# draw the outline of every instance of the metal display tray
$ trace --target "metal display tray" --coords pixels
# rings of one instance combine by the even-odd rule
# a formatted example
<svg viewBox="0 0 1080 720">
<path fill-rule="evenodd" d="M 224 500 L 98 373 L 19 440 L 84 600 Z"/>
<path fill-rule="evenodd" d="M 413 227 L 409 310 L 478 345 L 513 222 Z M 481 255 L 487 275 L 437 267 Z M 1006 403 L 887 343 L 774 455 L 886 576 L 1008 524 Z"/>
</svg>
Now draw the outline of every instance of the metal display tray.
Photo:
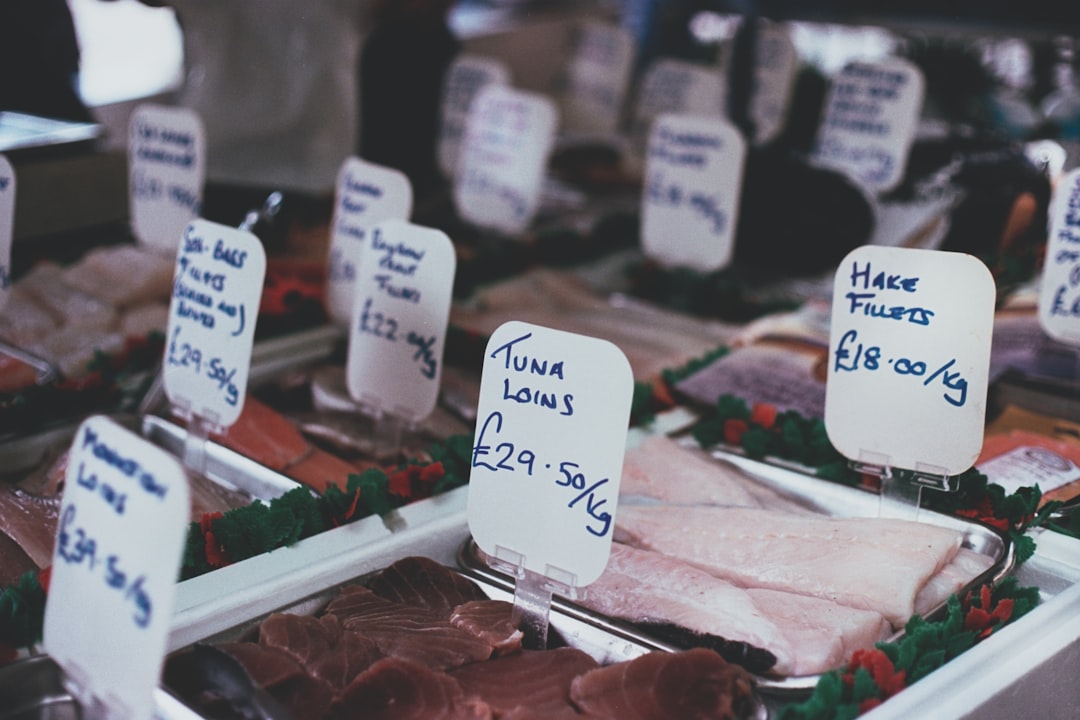
<svg viewBox="0 0 1080 720">
<path fill-rule="evenodd" d="M 764 485 L 805 506 L 832 517 L 876 517 L 884 500 L 874 493 L 821 480 L 787 469 L 714 450 L 709 455 L 733 463 Z M 952 517 L 923 509 L 919 512 L 918 521 L 956 530 L 963 534 L 962 547 L 989 557 L 994 564 L 969 582 L 959 593 L 988 582 L 997 583 L 1015 566 L 1015 549 L 1006 536 L 980 523 Z M 670 643 L 653 638 L 626 622 L 604 617 L 557 595 L 553 600 L 553 606 L 561 614 L 604 627 L 609 632 L 625 637 L 640 646 L 656 649 L 681 649 Z M 480 578 L 513 594 L 513 578 L 487 565 L 470 538 L 459 551 L 459 562 L 471 578 Z M 784 677 L 756 676 L 757 686 L 766 694 L 795 697 L 807 694 L 815 687 L 821 676 L 816 674 Z M 925 614 L 929 620 L 940 617 L 948 610 L 943 602 Z M 899 630 L 888 639 L 894 641 L 903 637 L 905 631 Z"/>
</svg>

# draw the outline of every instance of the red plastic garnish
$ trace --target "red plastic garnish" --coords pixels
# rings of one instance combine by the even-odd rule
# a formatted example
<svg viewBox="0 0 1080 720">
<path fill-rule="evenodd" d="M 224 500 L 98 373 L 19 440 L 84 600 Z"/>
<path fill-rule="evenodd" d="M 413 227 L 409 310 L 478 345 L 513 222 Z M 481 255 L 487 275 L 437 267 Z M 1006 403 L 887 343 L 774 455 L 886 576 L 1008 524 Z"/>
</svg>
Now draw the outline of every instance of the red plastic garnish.
<svg viewBox="0 0 1080 720">
<path fill-rule="evenodd" d="M 759 425 L 766 429 L 770 429 L 774 426 L 778 413 L 777 409 L 774 405 L 766 403 L 758 403 L 753 406 L 751 413 L 750 421 Z"/>
<path fill-rule="evenodd" d="M 994 630 L 1008 622 L 1012 615 L 1014 607 L 1014 600 L 1006 597 L 994 605 L 990 585 L 986 584 L 980 588 L 977 607 L 974 603 L 974 591 L 966 596 L 963 606 L 965 611 L 964 624 L 964 629 L 968 631 L 974 631 L 978 640 L 984 639 L 994 632 Z"/>
<path fill-rule="evenodd" d="M 855 672 L 860 668 L 866 669 L 881 692 L 877 698 L 878 702 L 885 700 L 903 690 L 906 686 L 906 672 L 902 670 L 897 671 L 888 655 L 878 648 L 856 650 L 853 654 L 843 678 L 844 682 L 849 686 L 853 684 Z M 867 700 L 864 704 L 871 701 Z"/>
<path fill-rule="evenodd" d="M 741 444 L 742 438 L 749 427 L 745 420 L 732 418 L 724 421 L 723 430 L 725 442 L 731 445 L 737 445 Z"/>
<path fill-rule="evenodd" d="M 212 526 L 214 520 L 225 517 L 222 512 L 204 514 L 200 520 L 200 529 L 204 536 L 205 555 L 207 562 L 211 567 L 218 568 L 228 565 L 230 561 L 224 548 L 217 540 L 213 533 Z"/>
<path fill-rule="evenodd" d="M 46 594 L 48 593 L 51 577 L 51 572 L 52 566 L 48 566 L 38 571 L 37 576 L 38 583 Z"/>
</svg>

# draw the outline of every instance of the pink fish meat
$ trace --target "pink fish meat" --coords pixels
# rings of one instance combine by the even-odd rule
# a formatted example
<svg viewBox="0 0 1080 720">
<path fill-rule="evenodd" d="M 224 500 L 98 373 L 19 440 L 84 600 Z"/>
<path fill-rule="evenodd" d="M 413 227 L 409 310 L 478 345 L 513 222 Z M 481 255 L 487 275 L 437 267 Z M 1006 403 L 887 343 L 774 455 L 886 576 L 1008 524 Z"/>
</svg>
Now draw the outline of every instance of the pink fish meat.
<svg viewBox="0 0 1080 720">
<path fill-rule="evenodd" d="M 619 507 L 615 539 L 678 558 L 740 586 L 774 589 L 823 598 L 853 607 L 878 611 L 896 628 L 904 624 L 914 612 L 915 597 L 930 578 L 954 557 L 963 540 L 960 532 L 925 524 L 885 518 L 836 518 L 791 514 L 758 509 L 646 505 Z"/>
</svg>

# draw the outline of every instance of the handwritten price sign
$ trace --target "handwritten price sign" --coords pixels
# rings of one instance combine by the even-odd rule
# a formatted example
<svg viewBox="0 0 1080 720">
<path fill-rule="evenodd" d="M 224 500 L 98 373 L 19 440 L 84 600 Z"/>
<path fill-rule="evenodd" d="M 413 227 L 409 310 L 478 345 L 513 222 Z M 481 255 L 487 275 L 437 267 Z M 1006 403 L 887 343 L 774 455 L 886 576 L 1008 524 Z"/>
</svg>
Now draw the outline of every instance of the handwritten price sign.
<svg viewBox="0 0 1080 720">
<path fill-rule="evenodd" d="M 835 277 L 825 414 L 826 429 L 832 442 L 848 459 L 859 460 L 871 455 L 888 457 L 890 466 L 911 469 L 932 465 L 955 475 L 970 468 L 982 447 L 995 295 L 994 281 L 982 261 L 961 253 L 866 246 L 851 252 L 840 265 Z"/>
<path fill-rule="evenodd" d="M 625 445 L 633 383 L 629 364 L 622 352 L 610 342 L 515 321 L 499 326 L 487 346 L 481 383 L 477 431 L 472 455 L 468 514 L 470 529 L 479 547 L 491 556 L 509 559 L 504 550 L 523 557 L 524 568 L 545 576 L 555 567 L 577 587 L 592 583 L 605 568 L 610 550 Z"/>
<path fill-rule="evenodd" d="M 188 481 L 176 459 L 105 417 L 93 417 L 82 423 L 72 445 L 55 544 L 50 588 L 44 622 L 44 643 L 47 651 L 78 683 L 80 700 L 104 704 L 110 717 L 149 718 L 170 627 L 177 575 L 190 516 Z"/>
<path fill-rule="evenodd" d="M 1060 341 L 1080 345 L 1080 169 L 1071 171 L 1057 186 L 1050 214 L 1050 229 L 1039 299 L 1039 322 L 1048 335 Z"/>
<path fill-rule="evenodd" d="M 265 252 L 258 238 L 249 233 L 200 219 L 191 223 L 185 231 L 178 251 L 167 330 L 167 342 L 163 367 L 163 378 L 167 395 L 174 405 L 225 428 L 236 421 L 242 409 L 266 264 Z"/>
<path fill-rule="evenodd" d="M 425 418 L 434 410 L 439 388 L 444 341 L 448 322 L 456 262 L 452 243 L 443 232 L 397 220 L 387 220 L 375 227 L 362 254 L 350 329 L 346 379 L 351 397 L 362 405 L 389 412 L 400 418 L 415 422 Z"/>
</svg>

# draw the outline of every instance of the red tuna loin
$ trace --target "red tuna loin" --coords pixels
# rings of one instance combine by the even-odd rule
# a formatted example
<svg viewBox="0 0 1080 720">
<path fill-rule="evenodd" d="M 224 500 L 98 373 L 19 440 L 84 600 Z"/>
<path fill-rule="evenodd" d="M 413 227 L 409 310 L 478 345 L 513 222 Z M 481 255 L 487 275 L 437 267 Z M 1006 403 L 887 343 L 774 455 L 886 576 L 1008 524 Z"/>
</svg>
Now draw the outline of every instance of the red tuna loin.
<svg viewBox="0 0 1080 720">
<path fill-rule="evenodd" d="M 498 718 L 515 712 L 514 716 L 544 718 L 573 717 L 578 714 L 570 700 L 571 682 L 581 674 L 597 669 L 600 665 L 592 657 L 581 651 L 570 648 L 541 651 L 526 650 L 482 663 L 476 663 L 452 670 L 449 674 L 460 683 L 466 693 L 480 697 L 491 706 Z"/>
<path fill-rule="evenodd" d="M 386 658 L 377 662 L 353 681 L 335 704 L 330 715 L 331 720 L 474 720 L 490 720 L 493 716 L 490 708 L 482 701 L 466 695 L 459 683 L 448 675 L 408 661 L 392 658 Z"/>
<path fill-rule="evenodd" d="M 262 622 L 259 629 L 259 643 L 265 647 L 277 649 L 289 655 L 314 677 L 326 682 L 337 691 L 344 689 L 356 676 L 368 668 L 382 656 L 374 642 L 356 633 L 346 632 L 341 626 L 336 616 L 328 615 L 320 618 L 286 613 L 274 613 Z"/>
<path fill-rule="evenodd" d="M 450 616 L 450 623 L 457 628 L 482 639 L 493 647 L 494 655 L 504 655 L 521 649 L 523 633 L 513 622 L 513 604 L 504 601 L 492 600 L 474 600 L 458 606 Z"/>
<path fill-rule="evenodd" d="M 471 581 L 431 559 L 419 556 L 411 556 L 398 561 L 373 576 L 367 585 L 377 595 L 392 601 L 431 609 L 443 617 L 449 618 L 455 607 L 474 600 L 486 600 L 487 596 Z"/>
<path fill-rule="evenodd" d="M 677 653 L 652 652 L 630 661 L 593 670 L 575 679 L 571 685 L 570 696 L 573 702 L 590 717 L 618 720 L 722 720 L 730 718 L 743 718 L 751 716 L 754 704 L 750 675 L 740 667 L 727 663 L 712 650 L 694 649 Z"/>
<path fill-rule="evenodd" d="M 343 628 L 358 633 L 374 642 L 384 655 L 419 663 L 438 671 L 489 658 L 493 650 L 491 644 L 451 625 L 450 621 L 423 607 L 414 607 L 390 601 L 361 586 L 348 586 L 327 607 L 326 614 L 337 616 Z"/>
<path fill-rule="evenodd" d="M 245 668 L 255 684 L 265 690 L 294 716 L 300 720 L 308 718 L 321 718 L 329 710 L 334 694 L 328 683 L 308 675 L 302 666 L 285 653 L 276 649 L 264 647 L 256 643 L 225 643 L 217 647 L 234 658 Z"/>
</svg>

